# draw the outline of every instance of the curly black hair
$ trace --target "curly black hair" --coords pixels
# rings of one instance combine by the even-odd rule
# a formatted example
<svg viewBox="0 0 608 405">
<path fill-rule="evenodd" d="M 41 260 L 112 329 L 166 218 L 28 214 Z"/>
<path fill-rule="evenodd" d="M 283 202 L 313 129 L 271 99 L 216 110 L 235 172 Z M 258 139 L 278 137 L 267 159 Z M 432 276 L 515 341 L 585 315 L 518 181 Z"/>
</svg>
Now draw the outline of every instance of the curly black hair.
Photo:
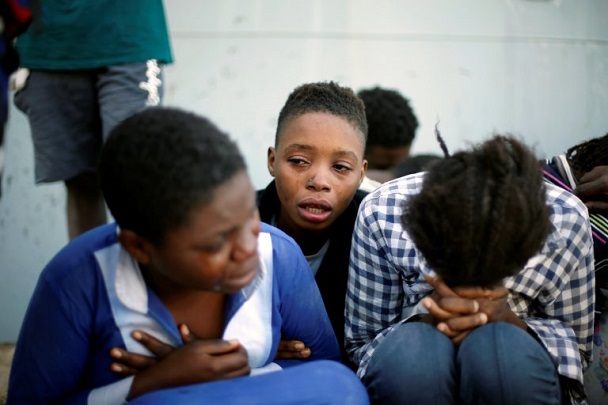
<svg viewBox="0 0 608 405">
<path fill-rule="evenodd" d="M 360 90 L 358 94 L 365 104 L 368 127 L 367 147 L 374 145 L 378 145 L 387 147 L 410 146 L 415 137 L 418 126 L 418 121 L 409 103 L 408 99 L 395 90 L 378 87 Z"/>
<path fill-rule="evenodd" d="M 174 108 L 160 107 L 151 107 L 128 118 L 113 129 L 102 149 L 98 166 L 100 185 L 109 209 L 119 226 L 133 231 L 154 243 L 162 244 L 168 230 L 177 228 L 185 224 L 192 209 L 210 202 L 215 189 L 246 168 L 246 164 L 236 144 L 209 120 L 195 114 Z"/>
<path fill-rule="evenodd" d="M 566 157 L 574 171 L 577 178 L 590 171 L 597 166 L 608 165 L 608 133 L 601 137 L 594 138 L 576 145 L 568 149 L 566 153 Z"/>
<path fill-rule="evenodd" d="M 513 137 L 497 135 L 469 151 L 463 151 L 436 161 L 425 176 L 421 192 L 405 203 L 402 224 L 411 236 L 416 246 L 433 270 L 451 286 L 470 286 L 493 287 L 500 284 L 503 278 L 514 275 L 519 272 L 531 257 L 539 252 L 546 240 L 550 227 L 550 209 L 545 200 L 545 188 L 539 160 L 529 148 Z"/>
<path fill-rule="evenodd" d="M 367 139 L 368 128 L 365 113 L 365 107 L 363 102 L 354 92 L 351 88 L 341 86 L 337 83 L 332 81 L 328 82 L 323 82 L 309 83 L 298 86 L 291 92 L 286 101 L 279 114 L 275 139 L 275 147 L 277 146 L 283 129 L 286 123 L 306 113 L 322 112 L 345 118 L 361 136 L 362 141 L 364 146 Z"/>
</svg>

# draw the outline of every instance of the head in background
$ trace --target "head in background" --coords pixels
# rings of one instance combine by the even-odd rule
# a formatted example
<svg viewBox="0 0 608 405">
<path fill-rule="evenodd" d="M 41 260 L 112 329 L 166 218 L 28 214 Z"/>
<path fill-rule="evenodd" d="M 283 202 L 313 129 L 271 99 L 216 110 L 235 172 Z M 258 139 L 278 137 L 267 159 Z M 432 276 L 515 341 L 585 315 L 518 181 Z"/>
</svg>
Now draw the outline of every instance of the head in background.
<svg viewBox="0 0 608 405">
<path fill-rule="evenodd" d="M 608 165 L 608 133 L 603 136 L 591 139 L 576 145 L 568 149 L 566 153 L 566 157 L 570 164 L 576 178 L 578 179 L 584 174 L 590 171 L 597 166 L 604 166 Z"/>
<path fill-rule="evenodd" d="M 411 145 L 415 137 L 418 124 L 418 120 L 409 104 L 409 100 L 395 90 L 375 87 L 367 89 L 363 89 L 358 92 L 359 97 L 364 101 L 368 126 L 368 135 L 365 154 L 369 169 L 385 170 L 391 168 L 409 156 Z"/>
<path fill-rule="evenodd" d="M 402 218 L 403 225 L 432 269 L 451 286 L 471 286 L 494 287 L 500 284 L 504 278 L 518 273 L 532 256 L 538 253 L 544 244 L 550 228 L 550 210 L 545 201 L 545 189 L 538 159 L 527 146 L 510 136 L 496 136 L 466 151 L 462 151 L 435 162 L 425 176 L 421 192 L 406 202 Z"/>
<path fill-rule="evenodd" d="M 429 170 L 436 161 L 443 159 L 441 156 L 433 154 L 420 154 L 407 157 L 405 160 L 404 160 L 391 169 L 392 175 L 396 178 L 420 172 Z"/>
<path fill-rule="evenodd" d="M 252 280 L 257 271 L 257 236 L 259 232 L 259 221 L 254 191 L 246 171 L 245 162 L 235 143 L 206 118 L 174 108 L 154 107 L 140 112 L 125 120 L 112 131 L 102 149 L 99 164 L 100 184 L 109 209 L 120 228 L 119 241 L 138 263 L 152 286 L 175 292 L 189 289 L 234 292 Z"/>
<path fill-rule="evenodd" d="M 310 232 L 324 233 L 347 208 L 365 175 L 367 163 L 364 159 L 364 151 L 367 134 L 367 126 L 364 103 L 350 88 L 341 86 L 334 82 L 316 82 L 302 85 L 294 89 L 287 99 L 279 115 L 274 147 L 268 149 L 268 170 L 275 179 L 277 192 L 282 206 L 276 218 L 276 225 L 297 240 Z"/>
</svg>

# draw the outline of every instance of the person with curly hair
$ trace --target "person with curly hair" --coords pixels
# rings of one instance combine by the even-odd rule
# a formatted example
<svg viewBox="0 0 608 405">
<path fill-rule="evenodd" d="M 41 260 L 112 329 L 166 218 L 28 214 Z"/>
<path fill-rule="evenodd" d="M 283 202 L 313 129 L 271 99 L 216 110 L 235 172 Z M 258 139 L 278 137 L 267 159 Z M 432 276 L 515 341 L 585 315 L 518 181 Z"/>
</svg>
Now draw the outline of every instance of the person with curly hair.
<svg viewBox="0 0 608 405">
<path fill-rule="evenodd" d="M 568 192 L 544 182 L 539 161 L 530 149 L 512 136 L 498 136 L 450 156 L 440 137 L 446 158 L 436 161 L 428 171 L 396 179 L 385 184 L 365 199 L 360 208 L 354 232 L 346 307 L 346 332 L 347 350 L 358 367 L 358 374 L 366 386 L 372 403 L 406 403 L 523 404 L 560 404 L 567 399 L 584 400 L 583 373 L 590 360 L 593 319 L 594 291 L 593 255 L 588 217 L 583 202 Z"/>
<path fill-rule="evenodd" d="M 368 128 L 368 134 L 364 156 L 368 163 L 368 174 L 362 186 L 364 190 L 371 191 L 389 178 L 395 178 L 390 170 L 409 156 L 411 145 L 415 137 L 418 126 L 418 121 L 408 99 L 396 90 L 376 86 L 359 90 L 358 95 L 364 102 Z"/>
<path fill-rule="evenodd" d="M 280 403 L 369 404 L 365 389 L 352 370 L 339 363 L 341 353 L 317 287 L 304 256 L 292 238 L 275 228 L 260 222 L 254 191 L 242 155 L 233 141 L 205 117 L 174 108 L 151 107 L 124 120 L 112 130 L 100 153 L 99 170 L 101 189 L 116 223 L 102 225 L 74 239 L 51 260 L 40 276 L 21 329 L 11 369 L 7 403 L 154 404 L 192 403 L 225 404 L 229 403 L 272 404 Z M 305 340 L 313 352 L 307 359 L 285 362 L 275 359 L 281 338 Z"/>
<path fill-rule="evenodd" d="M 608 339 L 606 307 L 608 287 L 608 134 L 587 140 L 569 148 L 565 153 L 553 157 L 545 161 L 543 171 L 546 180 L 559 187 L 572 192 L 580 198 L 588 208 L 593 239 L 594 265 L 596 279 L 595 296 L 594 362 L 585 374 L 585 385 L 591 400 L 595 403 L 602 403 L 606 401 L 608 389 L 606 383 L 608 376 L 605 366 L 606 356 L 603 349 L 604 342 Z"/>
<path fill-rule="evenodd" d="M 291 92 L 279 114 L 274 146 L 268 149 L 268 171 L 275 179 L 263 190 L 258 190 L 258 205 L 262 221 L 276 226 L 295 239 L 306 257 L 321 293 L 334 330 L 343 352 L 343 361 L 348 362 L 344 346 L 344 307 L 352 233 L 359 203 L 367 193 L 359 189 L 367 168 L 364 153 L 367 131 L 364 104 L 351 88 L 332 82 L 317 82 L 300 85 Z M 285 342 L 283 355 L 298 357 L 311 355 L 306 342 Z"/>
</svg>

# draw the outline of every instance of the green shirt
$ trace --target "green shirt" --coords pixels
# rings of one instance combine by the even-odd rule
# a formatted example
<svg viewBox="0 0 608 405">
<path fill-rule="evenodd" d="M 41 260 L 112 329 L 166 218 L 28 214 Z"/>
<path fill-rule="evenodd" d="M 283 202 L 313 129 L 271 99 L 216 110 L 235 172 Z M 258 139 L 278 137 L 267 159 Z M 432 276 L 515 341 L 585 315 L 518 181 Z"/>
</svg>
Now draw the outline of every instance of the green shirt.
<svg viewBox="0 0 608 405">
<path fill-rule="evenodd" d="M 19 37 L 16 44 L 20 57 L 22 67 L 40 70 L 83 70 L 115 65 L 145 62 L 154 58 L 160 63 L 172 63 L 172 58 L 169 37 L 162 0 L 40 0 L 41 6 L 40 18 L 35 18 L 27 31 Z"/>
</svg>

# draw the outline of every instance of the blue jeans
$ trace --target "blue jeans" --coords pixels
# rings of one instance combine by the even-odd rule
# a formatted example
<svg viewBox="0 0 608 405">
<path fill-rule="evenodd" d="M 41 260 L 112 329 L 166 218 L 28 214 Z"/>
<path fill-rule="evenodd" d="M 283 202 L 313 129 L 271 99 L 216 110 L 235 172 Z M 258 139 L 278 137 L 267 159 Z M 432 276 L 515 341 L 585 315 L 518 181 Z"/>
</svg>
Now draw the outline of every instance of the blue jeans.
<svg viewBox="0 0 608 405">
<path fill-rule="evenodd" d="M 522 329 L 506 323 L 493 323 L 477 328 L 458 346 L 431 325 L 419 322 L 401 324 L 387 335 L 373 354 L 363 380 L 367 388 L 372 403 L 385 404 L 494 404 L 561 404 L 559 377 L 554 362 L 542 345 Z"/>
</svg>

